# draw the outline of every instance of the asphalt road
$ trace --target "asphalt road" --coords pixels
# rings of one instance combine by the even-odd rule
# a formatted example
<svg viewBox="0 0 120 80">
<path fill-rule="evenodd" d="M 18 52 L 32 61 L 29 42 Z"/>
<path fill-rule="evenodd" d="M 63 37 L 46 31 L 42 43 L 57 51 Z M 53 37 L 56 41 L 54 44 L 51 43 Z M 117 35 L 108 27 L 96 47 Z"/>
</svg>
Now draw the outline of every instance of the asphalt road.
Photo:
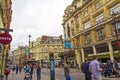
<svg viewBox="0 0 120 80">
<path fill-rule="evenodd" d="M 74 69 L 72 69 L 70 74 L 72 79 L 73 80 L 86 80 L 84 79 L 84 75 L 85 74 L 81 73 L 81 71 Z M 55 80 L 65 80 L 64 73 L 64 72 L 63 68 L 56 68 L 55 71 Z M 24 80 L 24 72 L 17 74 L 11 72 L 11 74 L 9 76 L 8 80 Z M 44 69 L 46 68 L 42 69 L 41 80 L 50 80 L 50 70 L 48 69 Z M 103 76 L 103 80 L 120 80 L 120 79 L 114 78 L 104 78 Z M 37 80 L 36 77 L 36 73 L 33 74 L 33 79 L 31 80 Z M 5 79 L 4 78 L 4 80 L 5 80 Z"/>
</svg>

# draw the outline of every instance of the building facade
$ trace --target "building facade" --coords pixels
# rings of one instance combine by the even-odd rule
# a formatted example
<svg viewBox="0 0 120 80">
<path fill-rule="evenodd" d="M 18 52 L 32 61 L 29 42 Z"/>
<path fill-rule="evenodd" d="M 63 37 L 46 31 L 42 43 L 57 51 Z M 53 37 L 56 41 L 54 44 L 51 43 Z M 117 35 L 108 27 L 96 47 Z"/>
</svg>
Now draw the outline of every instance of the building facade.
<svg viewBox="0 0 120 80">
<path fill-rule="evenodd" d="M 79 64 L 85 60 L 85 58 L 92 59 L 92 55 L 98 55 L 98 58 L 102 61 L 104 62 L 109 59 L 113 61 L 114 59 L 118 59 L 120 57 L 119 54 L 119 49 L 120 47 L 118 45 L 120 30 L 120 1 L 118 0 L 73 0 L 72 4 L 68 6 L 67 7 L 64 12 L 63 21 L 62 26 L 63 24 L 64 35 L 65 39 L 64 44 L 65 44 L 68 42 L 70 44 L 70 48 L 66 48 L 64 53 L 65 54 L 60 56 L 64 56 L 65 63 L 67 61 L 73 60 L 74 64 L 77 63 Z M 71 54 L 70 51 L 73 51 Z"/>
<path fill-rule="evenodd" d="M 58 65 L 61 60 L 59 56 L 60 51 L 61 52 L 63 52 L 64 48 L 63 47 L 63 41 L 62 36 L 42 36 L 41 38 L 37 38 L 36 41 L 32 42 L 30 46 L 30 50 L 32 54 L 31 60 L 32 59 L 42 62 L 40 63 L 43 64 L 48 64 L 48 66 L 50 61 L 49 58 L 49 54 L 51 51 L 54 55 L 55 66 L 56 65 Z"/>
</svg>

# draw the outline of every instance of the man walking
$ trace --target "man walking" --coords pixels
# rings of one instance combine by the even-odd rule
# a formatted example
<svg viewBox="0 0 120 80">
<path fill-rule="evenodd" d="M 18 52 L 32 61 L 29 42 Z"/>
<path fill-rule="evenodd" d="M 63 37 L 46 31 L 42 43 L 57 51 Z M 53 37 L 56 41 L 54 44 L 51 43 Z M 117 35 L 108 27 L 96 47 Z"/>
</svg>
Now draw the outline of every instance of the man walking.
<svg viewBox="0 0 120 80">
<path fill-rule="evenodd" d="M 64 68 L 64 71 L 66 80 L 71 80 L 70 71 L 71 71 L 70 66 L 70 62 L 67 62 Z"/>
<path fill-rule="evenodd" d="M 37 80 L 41 80 L 41 68 L 39 64 L 37 66 Z"/>
<path fill-rule="evenodd" d="M 92 80 L 102 80 L 101 71 L 102 73 L 102 68 L 100 68 L 100 64 L 97 60 L 97 59 L 96 55 L 93 55 L 93 59 L 90 63 L 89 70 L 92 74 Z"/>
<path fill-rule="evenodd" d="M 89 70 L 89 63 L 87 59 L 86 59 L 84 63 L 81 67 L 82 67 L 82 71 L 85 75 L 85 80 L 92 80 L 91 74 Z"/>
</svg>

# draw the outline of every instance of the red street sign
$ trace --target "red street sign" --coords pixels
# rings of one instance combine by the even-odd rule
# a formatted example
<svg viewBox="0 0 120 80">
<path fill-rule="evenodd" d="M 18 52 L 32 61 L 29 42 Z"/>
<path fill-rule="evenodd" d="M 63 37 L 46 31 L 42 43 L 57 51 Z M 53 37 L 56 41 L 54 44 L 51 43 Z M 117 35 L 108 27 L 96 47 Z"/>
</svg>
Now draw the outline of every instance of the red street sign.
<svg viewBox="0 0 120 80">
<path fill-rule="evenodd" d="M 4 44 L 9 44 L 12 40 L 12 36 L 8 33 L 3 33 L 1 34 L 0 35 L 0 43 L 6 45 Z"/>
</svg>

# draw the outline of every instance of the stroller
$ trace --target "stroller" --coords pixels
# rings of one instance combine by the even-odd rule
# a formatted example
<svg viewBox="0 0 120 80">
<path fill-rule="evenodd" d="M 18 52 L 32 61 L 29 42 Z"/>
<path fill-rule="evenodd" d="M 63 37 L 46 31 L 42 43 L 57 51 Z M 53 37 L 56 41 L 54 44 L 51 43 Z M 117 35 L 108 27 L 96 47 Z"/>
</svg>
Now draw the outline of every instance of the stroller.
<svg viewBox="0 0 120 80">
<path fill-rule="evenodd" d="M 30 74 L 29 73 L 25 73 L 25 75 L 24 80 L 30 80 Z"/>
</svg>

